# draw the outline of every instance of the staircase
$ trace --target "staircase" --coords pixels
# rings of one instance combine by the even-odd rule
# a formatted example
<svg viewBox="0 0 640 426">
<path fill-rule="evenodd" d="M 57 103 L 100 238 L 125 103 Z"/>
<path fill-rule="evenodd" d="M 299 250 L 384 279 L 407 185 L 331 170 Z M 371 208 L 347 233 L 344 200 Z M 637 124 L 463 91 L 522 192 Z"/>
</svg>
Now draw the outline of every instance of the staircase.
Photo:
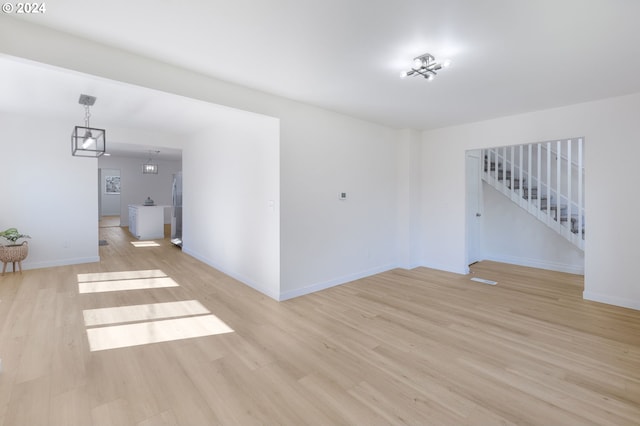
<svg viewBox="0 0 640 426">
<path fill-rule="evenodd" d="M 584 250 L 585 227 L 584 208 L 584 187 L 583 138 L 486 149 L 482 150 L 484 161 L 482 179 L 522 208 L 579 248 Z"/>
</svg>

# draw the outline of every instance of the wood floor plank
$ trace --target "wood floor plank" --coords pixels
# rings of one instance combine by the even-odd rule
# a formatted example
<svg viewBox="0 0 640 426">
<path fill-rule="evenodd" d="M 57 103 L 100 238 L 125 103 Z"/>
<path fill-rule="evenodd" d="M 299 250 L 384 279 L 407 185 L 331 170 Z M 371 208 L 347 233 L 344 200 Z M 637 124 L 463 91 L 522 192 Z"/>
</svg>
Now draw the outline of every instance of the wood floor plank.
<svg viewBox="0 0 640 426">
<path fill-rule="evenodd" d="M 207 404 L 206 396 L 202 394 L 193 381 L 185 371 L 170 345 L 157 344 L 139 348 L 137 350 L 140 361 L 139 368 L 146 386 L 145 397 L 154 399 L 160 412 L 171 410 L 181 424 L 209 424 L 213 425 L 222 424 L 219 418 Z M 204 369 L 202 374 L 207 374 Z"/>
<path fill-rule="evenodd" d="M 93 424 L 91 406 L 88 395 L 84 386 L 79 386 L 68 391 L 60 393 L 50 398 L 49 414 L 49 424 L 59 426 L 81 426 Z"/>
<path fill-rule="evenodd" d="M 155 247 L 136 248 L 124 227 L 100 228 L 100 238 L 109 242 L 100 248 L 101 262 L 10 273 L 0 278 L 0 349 L 4 370 L 0 375 L 0 426 L 28 425 L 203 425 L 252 424 L 313 425 L 343 424 L 542 425 L 570 424 L 633 425 L 640 419 L 640 312 L 583 300 L 583 277 L 492 262 L 474 264 L 470 275 L 465 276 L 424 268 L 394 270 L 279 303 L 185 254 L 164 239 Z M 177 340 L 91 352 L 87 331 L 131 323 L 137 331 L 158 332 L 153 322 L 187 318 L 213 314 L 234 332 Z M 142 279 L 143 270 L 174 281 L 174 287 L 81 293 L 79 283 L 102 276 L 115 280 Z M 471 276 L 498 281 L 494 286 L 470 281 Z M 199 309 L 166 309 L 197 305 Z M 132 281 L 122 288 L 135 287 Z"/>
<path fill-rule="evenodd" d="M 118 399 L 102 404 L 93 408 L 92 413 L 92 421 L 94 426 L 114 426 L 134 424 L 133 416 L 130 411 L 128 401 L 124 399 Z"/>
<path fill-rule="evenodd" d="M 171 410 L 165 411 L 155 416 L 149 418 L 137 424 L 137 426 L 176 426 L 180 425 L 180 424 Z"/>
<path fill-rule="evenodd" d="M 4 425 L 45 425 L 49 424 L 50 415 L 49 411 L 50 403 L 50 378 L 47 376 L 40 376 L 38 378 L 17 383 L 13 387 L 10 401 L 5 414 Z"/>
</svg>

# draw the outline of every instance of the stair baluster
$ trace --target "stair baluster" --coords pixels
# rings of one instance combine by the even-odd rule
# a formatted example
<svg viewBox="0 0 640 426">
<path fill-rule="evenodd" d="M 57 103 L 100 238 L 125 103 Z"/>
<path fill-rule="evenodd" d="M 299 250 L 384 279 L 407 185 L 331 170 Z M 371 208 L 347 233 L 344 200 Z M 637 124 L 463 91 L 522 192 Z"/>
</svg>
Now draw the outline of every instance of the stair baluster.
<svg viewBox="0 0 640 426">
<path fill-rule="evenodd" d="M 551 152 L 552 154 L 551 146 L 551 142 L 547 142 L 547 168 L 546 166 L 547 173 L 546 187 L 547 189 L 547 205 L 546 214 L 547 214 L 546 221 L 547 225 L 551 227 L 551 220 L 550 222 L 552 208 L 551 210 L 551 169 L 552 171 L 551 162 Z"/>
<path fill-rule="evenodd" d="M 561 161 L 561 142 L 557 140 L 556 147 L 557 151 L 556 156 L 556 220 L 560 225 L 562 218 L 562 211 L 564 207 L 562 203 L 561 190 Z"/>
<path fill-rule="evenodd" d="M 566 232 L 573 233 L 573 223 L 572 206 L 573 202 L 572 187 L 572 155 L 571 142 L 572 141 L 568 140 L 566 145 L 567 159 L 567 171 L 566 175 L 567 181 L 567 224 L 568 228 Z"/>
<path fill-rule="evenodd" d="M 578 224 L 577 231 L 581 236 L 580 240 L 584 240 L 584 224 L 583 220 L 584 216 L 583 185 L 583 143 L 582 139 L 578 139 Z"/>
<path fill-rule="evenodd" d="M 583 139 L 570 140 L 531 144 L 516 146 L 487 149 L 483 150 L 484 165 L 483 172 L 483 179 L 529 213 L 535 216 L 579 248 L 584 249 L 584 200 Z M 546 150 L 546 161 L 543 161 L 543 150 Z M 575 166 L 577 173 L 572 172 Z"/>
</svg>

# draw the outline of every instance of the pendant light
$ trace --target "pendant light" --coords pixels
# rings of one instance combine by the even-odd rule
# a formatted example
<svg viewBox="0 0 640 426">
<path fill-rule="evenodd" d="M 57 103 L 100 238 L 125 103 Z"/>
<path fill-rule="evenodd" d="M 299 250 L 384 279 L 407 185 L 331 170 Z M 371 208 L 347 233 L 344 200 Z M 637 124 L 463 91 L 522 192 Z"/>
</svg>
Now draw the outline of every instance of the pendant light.
<svg viewBox="0 0 640 426">
<path fill-rule="evenodd" d="M 150 150 L 149 153 L 149 158 L 146 163 L 145 162 L 142 166 L 142 170 L 143 174 L 158 174 L 158 164 L 154 163 L 152 163 L 152 157 L 154 154 L 156 155 L 160 153 L 160 151 L 156 151 Z"/>
<path fill-rule="evenodd" d="M 90 115 L 90 106 L 93 106 L 97 98 L 89 95 L 81 94 L 79 100 L 79 104 L 83 105 L 85 109 L 85 126 L 75 126 L 71 138 L 71 143 L 72 155 L 82 157 L 98 157 L 104 154 L 106 149 L 106 131 L 103 129 L 92 128 L 89 123 Z"/>
</svg>

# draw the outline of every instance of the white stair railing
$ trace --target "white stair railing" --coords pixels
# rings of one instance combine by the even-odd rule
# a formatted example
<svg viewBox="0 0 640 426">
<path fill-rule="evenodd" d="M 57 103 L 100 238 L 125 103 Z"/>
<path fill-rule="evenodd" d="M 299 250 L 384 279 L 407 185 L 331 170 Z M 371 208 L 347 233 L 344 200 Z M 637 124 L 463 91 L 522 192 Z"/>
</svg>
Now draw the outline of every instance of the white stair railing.
<svg viewBox="0 0 640 426">
<path fill-rule="evenodd" d="M 486 182 L 579 248 L 584 249 L 585 232 L 583 138 L 576 138 L 549 142 L 484 149 L 482 155 L 484 159 L 483 178 Z"/>
</svg>

